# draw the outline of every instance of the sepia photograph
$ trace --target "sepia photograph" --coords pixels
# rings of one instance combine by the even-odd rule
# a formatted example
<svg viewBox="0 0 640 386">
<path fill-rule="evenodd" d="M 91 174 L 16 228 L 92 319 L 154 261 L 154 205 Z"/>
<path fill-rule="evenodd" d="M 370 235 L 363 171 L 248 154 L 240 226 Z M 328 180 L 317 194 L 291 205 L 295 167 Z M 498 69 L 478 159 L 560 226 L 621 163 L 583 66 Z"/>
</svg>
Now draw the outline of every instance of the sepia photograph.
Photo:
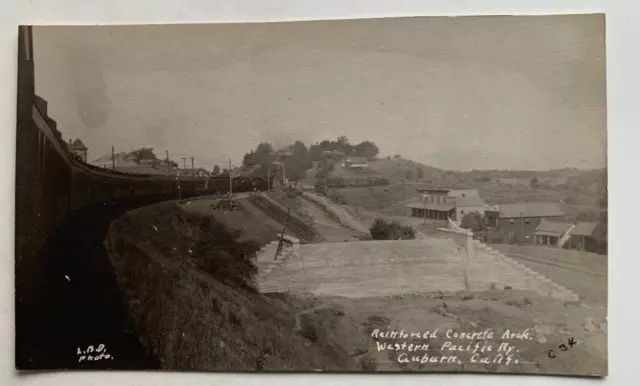
<svg viewBox="0 0 640 386">
<path fill-rule="evenodd" d="M 608 376 L 608 226 L 605 14 L 426 17 L 240 23 L 64 26 L 20 25 L 18 47 L 15 220 L 15 367 L 19 370 L 152 370 L 238 372 L 338 372 L 507 373 L 601 377 Z"/>
</svg>

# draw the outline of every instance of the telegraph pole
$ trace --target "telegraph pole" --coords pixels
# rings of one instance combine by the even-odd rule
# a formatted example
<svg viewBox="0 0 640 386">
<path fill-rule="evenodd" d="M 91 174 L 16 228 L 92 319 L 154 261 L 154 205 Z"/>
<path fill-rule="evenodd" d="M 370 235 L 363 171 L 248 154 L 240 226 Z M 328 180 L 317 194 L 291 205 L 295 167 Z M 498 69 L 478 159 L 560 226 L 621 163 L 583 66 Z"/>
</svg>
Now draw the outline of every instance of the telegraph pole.
<svg viewBox="0 0 640 386">
<path fill-rule="evenodd" d="M 427 201 L 426 199 L 426 195 L 424 198 L 424 207 L 423 211 L 424 209 L 423 217 L 424 215 L 424 220 L 423 224 L 426 224 L 427 215 L 426 208 Z"/>
<path fill-rule="evenodd" d="M 283 183 L 285 184 L 287 183 L 285 170 L 285 166 L 284 162 L 281 163 L 282 167 L 283 179 Z"/>
<path fill-rule="evenodd" d="M 169 175 L 171 171 L 171 166 L 170 162 L 168 149 L 166 149 L 165 151 L 166 153 L 166 155 L 167 171 Z"/>
<path fill-rule="evenodd" d="M 180 177 L 180 173 L 178 168 L 176 178 L 177 188 L 178 200 L 181 200 L 181 194 Z"/>
<path fill-rule="evenodd" d="M 181 157 L 181 158 L 183 161 L 183 169 L 186 169 L 186 159 L 187 161 L 188 157 Z"/>
<path fill-rule="evenodd" d="M 191 157 L 191 163 L 192 169 L 191 167 L 192 175 L 192 179 L 196 178 L 195 177 L 194 162 L 194 157 Z"/>
<path fill-rule="evenodd" d="M 112 146 L 112 169 L 115 170 L 115 153 L 114 146 Z"/>
<path fill-rule="evenodd" d="M 520 240 L 519 240 L 522 244 L 524 237 L 524 231 L 523 227 L 524 223 L 523 214 L 521 211 L 520 215 L 521 219 L 521 225 Z"/>
<path fill-rule="evenodd" d="M 232 179 L 231 164 L 231 160 L 229 157 L 229 170 L 228 168 L 229 176 L 229 195 L 231 198 L 232 192 Z"/>
</svg>

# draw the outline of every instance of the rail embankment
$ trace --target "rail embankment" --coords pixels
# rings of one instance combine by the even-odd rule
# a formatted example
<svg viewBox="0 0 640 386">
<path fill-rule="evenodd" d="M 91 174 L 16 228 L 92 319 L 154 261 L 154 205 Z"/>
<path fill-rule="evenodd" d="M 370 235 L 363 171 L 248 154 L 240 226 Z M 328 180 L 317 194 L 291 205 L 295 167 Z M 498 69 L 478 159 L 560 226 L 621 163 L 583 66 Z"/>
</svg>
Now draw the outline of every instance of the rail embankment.
<svg viewBox="0 0 640 386">
<path fill-rule="evenodd" d="M 337 205 L 333 204 L 330 200 L 325 197 L 307 192 L 305 192 L 300 196 L 312 202 L 319 207 L 324 210 L 329 214 L 337 221 L 343 225 L 361 233 L 369 234 L 369 229 L 356 220 L 344 209 Z"/>
<path fill-rule="evenodd" d="M 254 288 L 254 277 L 257 271 L 254 255 L 261 246 L 248 238 L 240 239 L 239 232 L 229 228 L 213 216 L 190 212 L 173 203 L 162 203 L 127 213 L 112 223 L 105 243 L 121 294 L 143 346 L 158 359 L 162 368 L 192 370 L 279 370 L 359 370 L 371 365 L 363 348 L 369 343 L 357 324 L 339 308 L 324 304 L 319 307 L 314 300 L 280 294 L 262 295 Z"/>
</svg>

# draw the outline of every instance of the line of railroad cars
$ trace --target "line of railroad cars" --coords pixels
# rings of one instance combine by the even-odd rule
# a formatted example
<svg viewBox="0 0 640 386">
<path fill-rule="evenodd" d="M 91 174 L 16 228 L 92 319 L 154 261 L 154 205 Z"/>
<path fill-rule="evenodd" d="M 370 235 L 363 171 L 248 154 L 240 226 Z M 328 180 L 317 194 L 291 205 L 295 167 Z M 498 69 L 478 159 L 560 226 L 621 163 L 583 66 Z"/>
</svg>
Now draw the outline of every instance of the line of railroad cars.
<svg viewBox="0 0 640 386">
<path fill-rule="evenodd" d="M 95 171 L 88 171 L 86 167 L 81 167 L 74 162 L 73 187 L 70 191 L 73 211 L 89 205 L 105 202 L 113 202 L 141 197 L 155 198 L 157 201 L 213 194 L 225 194 L 229 192 L 230 184 L 228 177 L 194 178 L 189 177 L 178 179 L 172 176 L 122 174 L 112 175 L 109 170 Z M 231 181 L 232 192 L 237 193 L 267 190 L 267 181 L 258 177 L 234 177 Z"/>
</svg>

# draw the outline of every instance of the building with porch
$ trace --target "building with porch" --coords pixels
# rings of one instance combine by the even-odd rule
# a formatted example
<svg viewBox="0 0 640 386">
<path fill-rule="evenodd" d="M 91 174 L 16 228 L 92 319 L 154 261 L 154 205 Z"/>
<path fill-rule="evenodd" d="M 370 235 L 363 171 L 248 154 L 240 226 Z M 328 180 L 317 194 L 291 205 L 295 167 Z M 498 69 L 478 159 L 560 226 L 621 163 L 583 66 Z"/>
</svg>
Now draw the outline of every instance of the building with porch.
<svg viewBox="0 0 640 386">
<path fill-rule="evenodd" d="M 566 246 L 568 248 L 591 252 L 600 253 L 604 252 L 606 249 L 606 240 L 605 227 L 603 222 L 578 222 L 570 233 L 570 238 Z"/>
<path fill-rule="evenodd" d="M 455 216 L 455 204 L 451 203 L 435 203 L 424 201 L 422 202 L 415 202 L 407 204 L 405 207 L 410 209 L 411 216 L 416 217 L 425 218 L 433 220 L 440 220 L 444 221 Z"/>
<path fill-rule="evenodd" d="M 483 216 L 484 212 L 485 204 L 479 196 L 477 190 L 469 189 L 457 189 L 432 188 L 428 189 L 417 189 L 420 196 L 419 202 L 408 203 L 405 207 L 409 209 L 411 216 L 425 218 L 435 220 L 446 220 L 450 218 L 455 221 L 460 221 L 465 214 L 473 212 L 477 212 Z"/>
<path fill-rule="evenodd" d="M 550 220 L 558 222 L 565 220 L 565 214 L 557 204 L 553 203 L 523 203 L 521 204 L 513 204 L 499 205 L 498 218 L 491 217 L 491 222 L 495 224 L 495 229 L 501 236 L 501 242 L 508 243 L 512 243 L 516 242 L 523 243 L 534 243 L 534 234 L 543 220 Z"/>
<path fill-rule="evenodd" d="M 576 226 L 570 223 L 556 222 L 543 219 L 539 225 L 537 226 L 533 236 L 533 243 L 536 245 L 544 245 L 558 247 L 562 247 L 571 236 L 571 232 L 574 228 Z"/>
</svg>

